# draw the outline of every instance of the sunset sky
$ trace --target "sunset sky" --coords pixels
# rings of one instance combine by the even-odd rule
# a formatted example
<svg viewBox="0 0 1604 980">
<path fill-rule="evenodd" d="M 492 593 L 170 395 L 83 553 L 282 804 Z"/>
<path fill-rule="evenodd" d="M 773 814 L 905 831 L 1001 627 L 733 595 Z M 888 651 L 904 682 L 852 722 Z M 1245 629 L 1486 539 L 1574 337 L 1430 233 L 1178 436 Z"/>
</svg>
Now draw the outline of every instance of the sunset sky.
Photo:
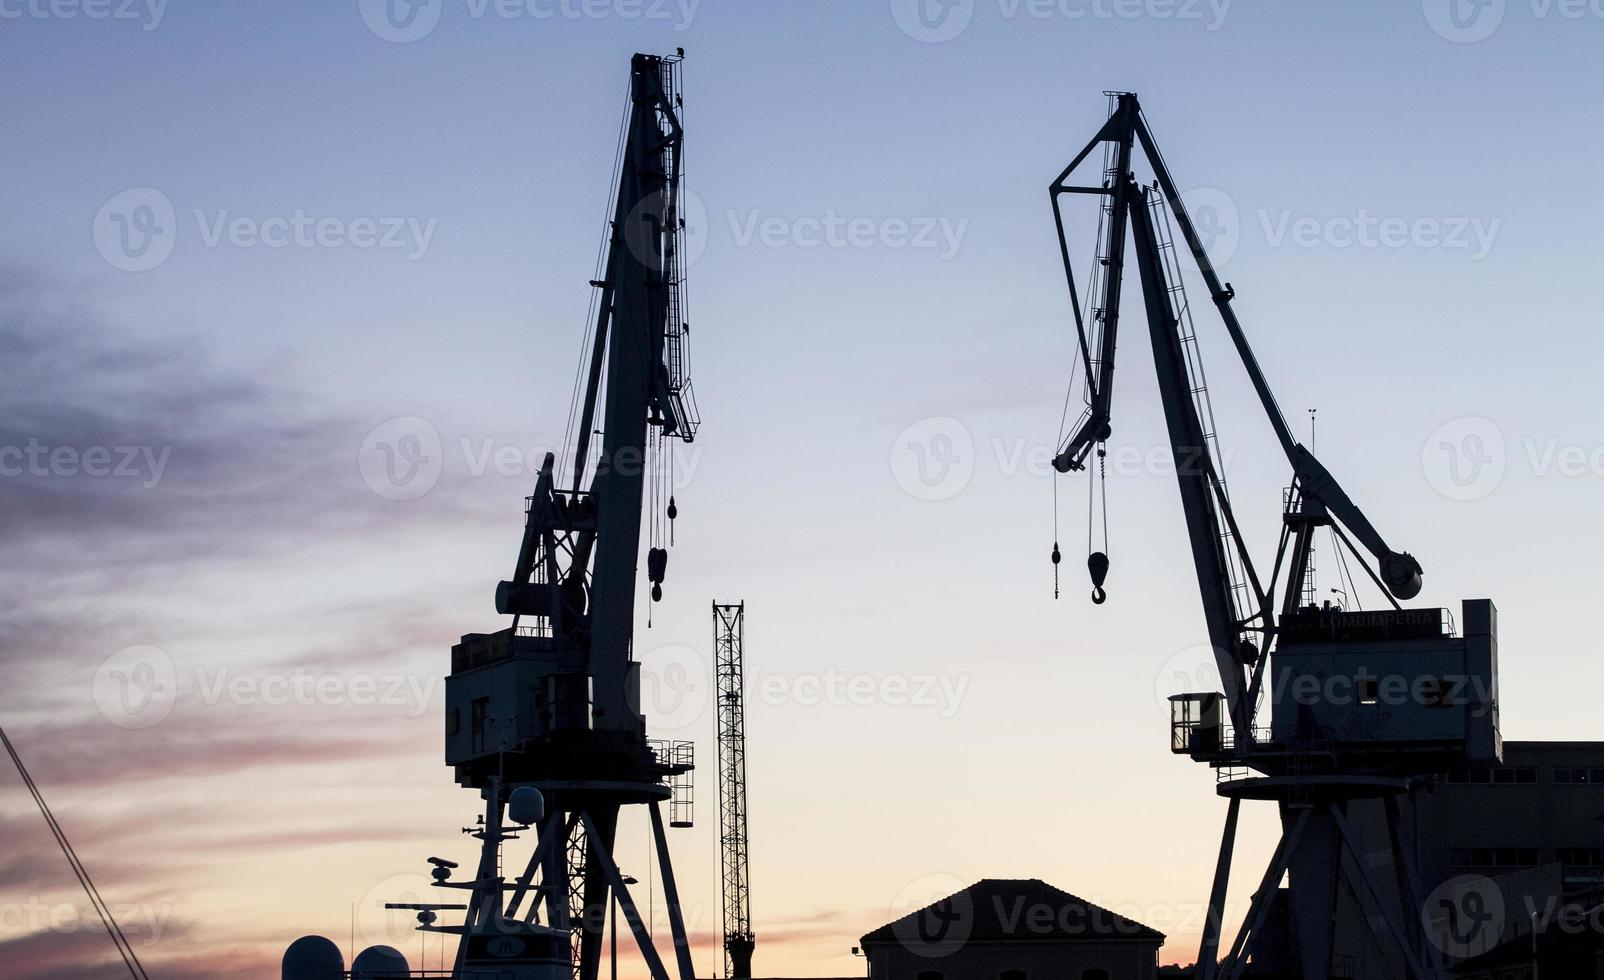
<svg viewBox="0 0 1604 980">
<path fill-rule="evenodd" d="M 1205 638 L 1144 330 L 1126 331 L 1110 456 L 1110 602 L 1086 600 L 1084 478 L 1059 483 L 1065 595 L 1053 601 L 1051 455 L 1075 346 L 1045 187 L 1104 120 L 1104 89 L 1137 90 L 1176 177 L 1204 218 L 1260 360 L 1299 431 L 1319 408 L 1319 453 L 1392 544 L 1421 559 L 1427 607 L 1490 596 L 1502 612 L 1502 730 L 1513 739 L 1598 738 L 1595 561 L 1604 470 L 1600 248 L 1604 16 L 1543 0 L 1500 0 L 1452 18 L 1448 0 L 1278 4 L 1257 0 L 960 0 L 919 11 L 901 0 L 425 1 L 404 30 L 375 2 L 0 0 L 0 228 L 0 717 L 153 975 L 272 979 L 284 946 L 306 933 L 418 952 L 419 938 L 383 902 L 428 899 L 425 857 L 471 860 L 477 800 L 442 765 L 442 674 L 458 635 L 497 628 L 492 589 L 513 567 L 533 459 L 562 441 L 632 53 L 685 51 L 686 166 L 695 196 L 690 322 L 703 436 L 681 457 L 677 539 L 662 602 L 636 632 L 655 733 L 698 745 L 697 826 L 671 838 L 703 976 L 721 966 L 710 601 L 746 600 L 753 895 L 759 975 L 862 975 L 848 948 L 915 902 L 984 877 L 1038 877 L 1167 932 L 1165 961 L 1192 962 L 1224 813 L 1209 770 L 1167 755 L 1166 697 L 1207 683 Z M 18 778 L 0 773 L 0 977 L 98 980 L 123 970 Z M 1286 468 L 1216 322 L 1199 323 L 1235 503 L 1258 554 L 1273 549 Z M 436 467 L 400 494 L 376 475 L 374 446 L 398 433 L 440 439 Z M 623 824 L 623 870 L 646 881 L 646 824 L 638 813 Z M 1249 808 L 1240 855 L 1267 859 L 1275 815 Z M 1254 873 L 1241 873 L 1230 904 L 1240 918 Z"/>
</svg>

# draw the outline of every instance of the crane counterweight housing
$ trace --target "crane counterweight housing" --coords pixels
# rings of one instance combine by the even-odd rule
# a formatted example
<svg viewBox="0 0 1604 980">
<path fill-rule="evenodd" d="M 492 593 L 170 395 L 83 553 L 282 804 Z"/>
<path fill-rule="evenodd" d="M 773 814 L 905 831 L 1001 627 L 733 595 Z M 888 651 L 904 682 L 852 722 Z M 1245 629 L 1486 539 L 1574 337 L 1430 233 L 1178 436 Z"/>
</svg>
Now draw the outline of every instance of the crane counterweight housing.
<svg viewBox="0 0 1604 980">
<path fill-rule="evenodd" d="M 1218 793 L 1230 802 L 1198 962 L 1203 980 L 1242 976 L 1251 962 L 1296 962 L 1300 977 L 1340 976 L 1351 950 L 1337 949 L 1338 922 L 1359 920 L 1382 940 L 1396 977 L 1444 977 L 1441 947 L 1421 930 L 1417 870 L 1408 827 L 1414 794 L 1434 776 L 1474 763 L 1499 763 L 1497 616 L 1491 600 L 1465 601 L 1458 634 L 1447 610 L 1404 608 L 1422 590 L 1422 568 L 1411 554 L 1392 548 L 1311 449 L 1294 438 L 1234 310 L 1236 289 L 1220 280 L 1134 94 L 1110 91 L 1108 121 L 1052 183 L 1050 194 L 1079 347 L 1076 370 L 1085 374 L 1085 409 L 1053 460 L 1058 474 L 1088 470 L 1094 453 L 1101 460 L 1112 430 L 1116 346 L 1127 252 L 1136 265 L 1159 390 L 1208 638 L 1223 690 L 1179 693 L 1171 699 L 1170 750 L 1214 767 Z M 1233 510 L 1187 288 L 1185 258 L 1201 280 L 1292 472 L 1283 497 L 1281 536 L 1269 578 L 1260 577 Z M 1222 923 L 1240 806 L 1244 800 L 1274 801 L 1279 805 L 1284 834 L 1233 944 L 1221 956 Z M 1097 250 L 1084 300 L 1078 290 L 1061 202 L 1079 195 L 1099 203 Z M 1382 813 L 1399 881 L 1377 884 L 1353 823 L 1360 813 Z M 1317 533 L 1329 533 L 1350 588 L 1339 603 L 1316 601 L 1311 551 Z M 1103 602 L 1108 555 L 1092 550 L 1094 602 Z M 1289 880 L 1285 908 L 1290 929 L 1277 932 L 1270 914 L 1284 876 Z M 1350 555 L 1383 605 L 1361 609 Z M 1074 177 L 1098 149 L 1102 167 L 1091 180 Z M 1137 150 L 1150 168 L 1150 177 L 1136 177 Z M 1338 896 L 1365 895 L 1353 906 Z"/>
</svg>

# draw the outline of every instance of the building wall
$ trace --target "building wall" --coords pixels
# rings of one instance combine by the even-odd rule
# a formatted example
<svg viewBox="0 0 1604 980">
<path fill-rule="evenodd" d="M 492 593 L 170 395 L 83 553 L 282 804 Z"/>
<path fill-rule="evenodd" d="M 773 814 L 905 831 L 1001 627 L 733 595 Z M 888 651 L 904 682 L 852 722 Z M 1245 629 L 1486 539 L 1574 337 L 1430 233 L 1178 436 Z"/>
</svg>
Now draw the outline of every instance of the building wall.
<svg viewBox="0 0 1604 980">
<path fill-rule="evenodd" d="M 1007 970 L 1024 971 L 1023 980 L 1157 980 L 1158 944 L 1149 943 L 1105 943 L 1085 942 L 1063 943 L 1032 941 L 1021 943 L 971 943 L 941 959 L 921 957 L 896 944 L 865 948 L 872 980 L 1003 980 Z M 1089 971 L 1106 970 L 1106 977 Z"/>
<path fill-rule="evenodd" d="M 1577 890 L 1604 882 L 1604 742 L 1506 742 L 1504 765 L 1496 769 L 1478 768 L 1447 778 L 1433 791 L 1421 794 L 1417 803 L 1421 840 L 1422 873 L 1429 888 L 1462 874 L 1477 874 L 1493 877 L 1517 870 L 1551 864 L 1561 864 L 1565 890 Z"/>
<path fill-rule="evenodd" d="M 1460 880 L 1468 876 L 1492 880 L 1504 916 L 1466 943 L 1444 941 L 1447 962 L 1486 952 L 1489 947 L 1530 933 L 1529 910 L 1554 907 L 1564 895 L 1604 883 L 1604 742 L 1506 742 L 1502 767 L 1476 767 L 1441 778 L 1402 809 L 1419 858 L 1422 900 L 1440 907 L 1462 900 L 1467 888 Z M 1371 908 L 1361 909 L 1355 894 L 1346 893 L 1338 907 L 1337 944 L 1351 956 L 1356 976 L 1403 977 L 1403 967 L 1389 944 L 1376 942 L 1364 920 Z M 1361 841 L 1365 859 L 1388 901 L 1396 901 L 1398 879 L 1386 831 L 1384 811 L 1378 802 L 1354 803 L 1348 815 Z M 1445 912 L 1435 907 L 1427 910 L 1442 928 Z M 1486 886 L 1471 884 L 1468 889 L 1486 893 Z"/>
</svg>

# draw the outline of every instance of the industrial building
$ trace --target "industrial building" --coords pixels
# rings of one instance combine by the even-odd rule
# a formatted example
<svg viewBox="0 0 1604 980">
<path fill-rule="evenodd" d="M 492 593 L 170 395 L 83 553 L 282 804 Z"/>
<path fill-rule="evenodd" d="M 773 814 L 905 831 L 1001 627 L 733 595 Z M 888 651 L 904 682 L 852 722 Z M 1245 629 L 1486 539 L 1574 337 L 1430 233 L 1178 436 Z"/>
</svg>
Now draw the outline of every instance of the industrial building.
<svg viewBox="0 0 1604 980">
<path fill-rule="evenodd" d="M 1158 953 L 1166 937 L 1154 929 L 1036 879 L 986 879 L 862 936 L 860 949 L 868 962 L 868 976 L 876 980 L 964 980 L 981 977 L 1002 980 L 1154 980 L 1158 974 Z"/>
</svg>

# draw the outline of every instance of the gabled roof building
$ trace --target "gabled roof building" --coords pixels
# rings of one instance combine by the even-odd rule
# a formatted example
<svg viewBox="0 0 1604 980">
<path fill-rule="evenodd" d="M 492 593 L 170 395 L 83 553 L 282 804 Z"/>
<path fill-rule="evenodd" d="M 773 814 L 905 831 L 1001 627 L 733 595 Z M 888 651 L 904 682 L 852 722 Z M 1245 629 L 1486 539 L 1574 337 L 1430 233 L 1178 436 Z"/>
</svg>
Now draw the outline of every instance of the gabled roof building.
<svg viewBox="0 0 1604 980">
<path fill-rule="evenodd" d="M 861 943 L 872 980 L 1156 980 L 1158 952 L 1166 937 L 1154 929 L 1036 879 L 986 879 L 862 936 Z"/>
</svg>

